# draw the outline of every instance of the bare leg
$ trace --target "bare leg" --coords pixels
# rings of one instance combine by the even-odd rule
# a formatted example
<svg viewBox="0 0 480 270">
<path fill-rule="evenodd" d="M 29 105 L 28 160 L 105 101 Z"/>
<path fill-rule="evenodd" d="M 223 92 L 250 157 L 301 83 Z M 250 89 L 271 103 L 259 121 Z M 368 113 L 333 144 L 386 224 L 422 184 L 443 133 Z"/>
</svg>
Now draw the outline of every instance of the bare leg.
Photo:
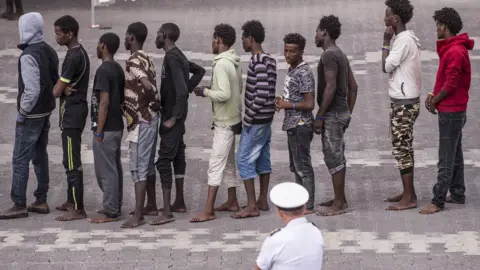
<svg viewBox="0 0 480 270">
<path fill-rule="evenodd" d="M 255 200 L 255 188 L 254 179 L 244 180 L 244 185 L 246 190 L 248 203 L 246 204 L 248 205 L 237 214 L 233 214 L 231 217 L 235 219 L 240 219 L 245 218 L 256 217 L 260 215 L 259 210 L 257 206 L 257 202 Z"/>
<path fill-rule="evenodd" d="M 388 206 L 386 210 L 394 211 L 405 210 L 415 208 L 417 207 L 417 197 L 415 192 L 414 185 L 413 173 L 408 173 L 401 176 L 404 189 L 403 195 L 402 198 L 397 204 Z"/>
<path fill-rule="evenodd" d="M 146 223 L 145 222 L 143 212 L 147 186 L 147 181 L 141 181 L 135 183 L 135 201 L 136 199 L 134 215 L 127 221 L 120 227 L 122 228 L 134 228 L 142 225 Z"/>
<path fill-rule="evenodd" d="M 208 195 L 205 208 L 203 212 L 201 212 L 198 216 L 191 218 L 190 222 L 196 223 L 208 221 L 213 220 L 216 218 L 214 211 L 214 206 L 218 190 L 218 186 L 209 186 L 208 191 Z"/>
<path fill-rule="evenodd" d="M 157 216 L 158 214 L 158 210 L 156 200 L 156 174 L 151 175 L 147 176 L 147 203 L 144 207 L 142 211 L 143 211 L 143 215 L 152 216 Z M 128 214 L 133 215 L 135 211 L 132 211 Z"/>
<path fill-rule="evenodd" d="M 259 196 L 257 202 L 257 206 L 259 210 L 263 211 L 267 211 L 269 210 L 268 199 L 267 201 L 268 195 L 268 190 L 269 186 L 270 174 L 262 174 L 264 175 L 260 175 L 260 189 Z"/>
<path fill-rule="evenodd" d="M 346 167 L 344 169 L 332 175 L 332 181 L 334 189 L 335 197 L 331 206 L 325 209 L 318 212 L 317 215 L 324 216 L 331 216 L 338 215 L 346 213 L 347 206 L 346 202 L 345 189 L 345 181 Z"/>
<path fill-rule="evenodd" d="M 184 178 L 176 178 L 175 181 L 176 197 L 174 203 L 170 206 L 171 210 L 171 212 L 184 213 L 187 211 L 185 202 L 184 201 Z M 159 211 L 163 211 L 162 207 Z"/>
<path fill-rule="evenodd" d="M 236 194 L 236 188 L 234 187 L 230 187 L 232 188 L 228 188 L 228 196 L 227 201 L 214 209 L 214 211 L 220 211 L 233 212 L 237 212 L 240 210 Z"/>
<path fill-rule="evenodd" d="M 171 189 L 162 189 L 163 193 L 163 200 L 164 206 L 162 209 L 162 214 L 156 218 L 152 223 L 151 221 L 151 225 L 161 225 L 172 222 L 175 220 L 174 216 L 173 216 L 170 204 L 171 196 Z"/>
</svg>

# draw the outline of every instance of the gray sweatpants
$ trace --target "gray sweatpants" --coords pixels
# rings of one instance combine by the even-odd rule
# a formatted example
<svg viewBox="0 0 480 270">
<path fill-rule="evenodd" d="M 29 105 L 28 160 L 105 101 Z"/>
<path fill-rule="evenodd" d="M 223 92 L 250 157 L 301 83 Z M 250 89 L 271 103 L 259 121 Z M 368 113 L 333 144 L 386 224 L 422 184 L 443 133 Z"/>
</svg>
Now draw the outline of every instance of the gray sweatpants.
<svg viewBox="0 0 480 270">
<path fill-rule="evenodd" d="M 121 160 L 121 143 L 123 131 L 111 131 L 109 132 L 104 132 L 104 138 L 102 143 L 99 143 L 95 137 L 93 139 L 93 151 L 95 168 L 95 172 L 98 184 L 103 193 L 103 211 L 106 216 L 113 218 L 120 216 L 123 197 L 123 172 Z"/>
</svg>

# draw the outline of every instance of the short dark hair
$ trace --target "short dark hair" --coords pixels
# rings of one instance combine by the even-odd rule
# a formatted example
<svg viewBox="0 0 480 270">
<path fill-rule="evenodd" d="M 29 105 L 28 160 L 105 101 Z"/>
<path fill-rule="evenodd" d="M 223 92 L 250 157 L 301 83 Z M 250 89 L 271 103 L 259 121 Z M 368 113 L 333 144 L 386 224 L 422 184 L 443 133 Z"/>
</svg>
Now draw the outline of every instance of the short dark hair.
<svg viewBox="0 0 480 270">
<path fill-rule="evenodd" d="M 243 24 L 242 28 L 241 28 L 243 32 L 243 37 L 252 37 L 255 41 L 256 42 L 260 44 L 265 40 L 265 29 L 259 20 L 250 20 Z"/>
<path fill-rule="evenodd" d="M 216 26 L 215 27 L 213 36 L 222 40 L 223 44 L 224 44 L 229 47 L 233 46 L 236 40 L 236 34 L 235 30 L 231 25 L 227 24 L 220 24 Z"/>
<path fill-rule="evenodd" d="M 107 47 L 109 53 L 113 55 L 114 54 L 116 53 L 120 45 L 120 39 L 118 35 L 114 33 L 108 32 L 110 33 L 106 33 L 101 36 L 99 42 Z"/>
<path fill-rule="evenodd" d="M 410 0 L 385 0 L 385 5 L 390 8 L 395 15 L 399 16 L 402 23 L 406 24 L 411 20 L 413 16 L 413 12 L 414 8 L 410 2 Z"/>
<path fill-rule="evenodd" d="M 454 9 L 450 7 L 445 7 L 440 10 L 435 11 L 433 17 L 434 20 L 446 26 L 452 34 L 456 35 L 461 31 L 463 27 L 463 23 L 461 18 L 458 12 Z"/>
<path fill-rule="evenodd" d="M 340 24 L 339 18 L 333 15 L 329 15 L 321 18 L 318 28 L 321 30 L 326 30 L 330 37 L 334 40 L 335 40 L 340 36 L 341 32 L 341 22 Z"/>
<path fill-rule="evenodd" d="M 57 19 L 54 23 L 54 27 L 59 27 L 62 32 L 67 33 L 72 32 L 74 36 L 78 36 L 79 28 L 79 24 L 75 18 L 69 15 L 65 15 Z"/>
<path fill-rule="evenodd" d="M 180 28 L 174 23 L 166 23 L 161 26 L 161 30 L 165 33 L 166 37 L 172 41 L 175 42 L 179 39 L 180 35 Z"/>
<path fill-rule="evenodd" d="M 131 24 L 130 24 L 127 29 L 127 33 L 128 33 L 134 36 L 137 41 L 142 44 L 144 43 L 148 35 L 148 29 L 146 25 L 144 23 L 140 22 L 135 22 Z"/>
<path fill-rule="evenodd" d="M 279 207 L 278 206 L 279 210 L 283 211 L 286 215 L 291 216 L 298 216 L 303 214 L 305 205 L 302 205 L 302 206 L 294 208 L 283 208 Z"/>
<path fill-rule="evenodd" d="M 300 50 L 304 50 L 306 45 L 306 40 L 301 34 L 297 33 L 290 33 L 286 35 L 283 40 L 285 44 L 293 44 L 298 45 L 298 46 Z"/>
</svg>

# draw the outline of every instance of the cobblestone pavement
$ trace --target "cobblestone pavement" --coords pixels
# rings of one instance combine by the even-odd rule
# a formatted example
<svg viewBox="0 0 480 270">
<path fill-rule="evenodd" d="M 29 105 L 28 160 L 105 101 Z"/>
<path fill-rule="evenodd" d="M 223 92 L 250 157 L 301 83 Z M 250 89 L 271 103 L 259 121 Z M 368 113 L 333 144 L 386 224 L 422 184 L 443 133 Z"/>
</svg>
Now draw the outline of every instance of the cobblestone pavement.
<svg viewBox="0 0 480 270">
<path fill-rule="evenodd" d="M 415 14 L 410 26 L 422 42 L 423 98 L 433 86 L 438 63 L 435 51 L 435 25 L 431 18 L 433 11 L 448 4 L 457 9 L 464 20 L 464 28 L 477 42 L 477 47 L 471 53 L 473 75 L 467 125 L 464 130 L 465 170 L 468 204 L 449 206 L 445 211 L 433 216 L 421 216 L 414 210 L 402 212 L 385 212 L 384 197 L 399 192 L 401 185 L 390 150 L 388 134 L 388 114 L 387 75 L 380 73 L 380 50 L 383 34 L 384 1 L 358 0 L 342 0 L 336 1 L 312 0 L 290 1 L 284 0 L 242 1 L 226 0 L 126 1 L 118 0 L 114 6 L 97 9 L 97 22 L 108 25 L 122 38 L 128 23 L 140 20 L 147 24 L 151 32 L 145 50 L 155 57 L 155 64 L 160 68 L 163 53 L 154 48 L 154 34 L 162 22 L 171 21 L 178 23 L 182 29 L 179 45 L 189 57 L 207 69 L 206 83 L 211 75 L 210 37 L 214 25 L 223 22 L 231 23 L 238 31 L 245 20 L 257 17 L 264 23 L 267 33 L 265 49 L 277 57 L 279 71 L 278 94 L 283 87 L 283 79 L 287 66 L 282 55 L 282 38 L 287 32 L 298 31 L 309 39 L 305 58 L 314 68 L 322 51 L 313 46 L 314 31 L 321 16 L 333 13 L 339 16 L 343 25 L 342 35 L 338 42 L 348 55 L 360 87 L 360 91 L 352 122 L 346 137 L 348 165 L 347 188 L 350 211 L 344 216 L 326 218 L 315 216 L 308 217 L 323 230 L 326 242 L 325 269 L 345 270 L 356 269 L 477 269 L 480 262 L 480 212 L 476 210 L 480 202 L 479 192 L 480 168 L 480 144 L 477 138 L 480 112 L 478 89 L 480 85 L 480 16 L 480 4 L 475 0 L 430 0 L 414 1 Z M 264 212 L 257 219 L 233 220 L 226 214 L 218 213 L 217 219 L 209 223 L 190 225 L 189 217 L 203 208 L 206 191 L 206 175 L 211 144 L 211 107 L 207 100 L 191 97 L 186 139 L 188 160 L 185 191 L 189 213 L 176 215 L 177 221 L 159 228 L 147 225 L 135 230 L 122 230 L 119 223 L 93 225 L 85 221 L 58 223 L 53 218 L 57 213 L 44 216 L 38 214 L 22 220 L 0 221 L 0 269 L 239 269 L 252 269 L 259 248 L 265 236 L 281 224 L 275 211 Z M 19 52 L 15 46 L 18 39 L 16 23 L 0 21 L 0 31 L 3 37 L 0 41 L 0 121 L 3 125 L 0 131 L 0 206 L 10 206 L 11 162 L 16 95 L 16 65 Z M 421 204 L 428 203 L 435 178 L 438 140 L 437 119 L 423 109 L 415 126 L 416 186 Z M 66 49 L 57 47 L 53 38 L 53 20 L 64 14 L 72 14 L 81 22 L 81 41 L 92 56 L 92 75 L 99 63 L 94 57 L 94 49 L 102 30 L 89 30 L 90 19 L 87 1 L 24 0 L 27 10 L 40 10 L 46 21 L 46 37 L 63 59 Z M 56 112 L 52 117 L 49 149 L 51 168 L 49 202 L 52 207 L 64 201 L 67 187 L 61 161 L 60 133 L 56 125 L 58 118 Z M 288 169 L 286 135 L 281 130 L 282 114 L 274 120 L 272 142 L 273 184 L 294 179 Z M 85 170 L 86 208 L 90 215 L 101 206 L 101 193 L 94 178 L 91 146 L 92 134 L 86 130 L 83 137 L 83 158 Z M 320 139 L 314 138 L 312 153 L 316 177 L 317 202 L 331 197 L 333 192 L 327 171 L 322 160 Z M 126 172 L 124 213 L 133 206 L 133 186 Z M 244 69 L 249 59 L 238 44 L 234 47 L 241 54 Z M 116 59 L 122 63 L 128 56 L 122 48 Z M 218 203 L 227 198 L 223 186 L 218 197 Z M 35 183 L 32 179 L 28 194 L 32 200 Z M 243 204 L 246 199 L 241 187 L 238 194 Z"/>
</svg>

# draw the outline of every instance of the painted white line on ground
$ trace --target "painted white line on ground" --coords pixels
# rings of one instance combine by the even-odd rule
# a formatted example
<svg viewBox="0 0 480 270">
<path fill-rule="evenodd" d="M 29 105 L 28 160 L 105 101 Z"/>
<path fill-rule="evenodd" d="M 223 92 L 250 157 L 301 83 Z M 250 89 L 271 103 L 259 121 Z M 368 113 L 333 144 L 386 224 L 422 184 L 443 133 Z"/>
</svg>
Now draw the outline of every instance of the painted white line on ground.
<svg viewBox="0 0 480 270">
<path fill-rule="evenodd" d="M 346 151 L 347 166 L 358 165 L 368 167 L 395 166 L 396 162 L 393 158 L 382 158 L 382 156 L 391 156 L 391 152 L 387 151 L 368 149 L 360 151 Z M 423 168 L 431 166 L 436 166 L 438 161 L 437 149 L 415 149 L 415 167 L 419 168 Z M 209 161 L 211 149 L 192 146 L 188 146 L 186 153 L 187 159 L 192 160 L 200 160 L 205 162 Z M 480 156 L 480 149 L 469 149 L 464 151 L 464 161 L 465 165 L 470 165 L 476 167 L 480 167 L 480 161 L 476 157 Z M 288 150 L 271 149 L 271 160 L 272 164 L 289 164 L 288 155 Z M 49 161 L 52 164 L 62 164 L 62 148 L 58 145 L 48 145 Z M 0 164 L 11 164 L 13 148 L 13 144 L 0 144 Z M 82 144 L 82 164 L 94 164 L 93 151 L 89 149 L 87 144 Z M 312 151 L 311 155 L 314 167 L 324 166 L 323 154 L 317 151 Z M 123 156 L 122 161 L 128 163 L 127 153 L 128 149 L 125 143 L 122 147 Z"/>
<path fill-rule="evenodd" d="M 75 230 L 65 230 L 61 228 L 45 228 L 39 231 L 26 231 L 16 230 L 0 231 L 0 249 L 11 248 L 19 249 L 32 248 L 39 252 L 53 252 L 58 249 L 66 249 L 72 251 L 86 251 L 93 248 L 99 248 L 107 250 L 121 250 L 125 248 L 137 248 L 143 250 L 152 250 L 160 248 L 182 249 L 191 252 L 207 252 L 213 250 L 220 250 L 224 252 L 234 252 L 249 249 L 259 250 L 263 241 L 269 234 L 258 231 L 241 231 L 234 233 L 214 234 L 208 229 L 192 229 L 185 231 L 181 231 L 174 229 L 168 229 L 146 230 L 138 229 L 118 231 L 108 230 L 94 230 L 87 232 L 82 232 Z M 357 230 L 340 230 L 338 231 L 324 231 L 325 245 L 325 251 L 339 251 L 347 254 L 361 253 L 367 251 L 372 251 L 378 254 L 393 254 L 398 252 L 399 244 L 407 244 L 409 248 L 402 252 L 413 253 L 431 253 L 430 249 L 432 244 L 439 244 L 444 245 L 445 253 L 463 253 L 463 255 L 480 255 L 480 236 L 478 232 L 470 231 L 463 231 L 453 234 L 438 233 L 414 234 L 407 232 L 391 232 L 386 239 L 379 239 L 376 232 L 364 232 Z M 53 235 L 56 240 L 48 242 L 44 240 L 43 235 Z M 29 237 L 29 241 L 25 241 L 25 237 Z M 79 239 L 83 243 L 78 243 Z"/>
</svg>

